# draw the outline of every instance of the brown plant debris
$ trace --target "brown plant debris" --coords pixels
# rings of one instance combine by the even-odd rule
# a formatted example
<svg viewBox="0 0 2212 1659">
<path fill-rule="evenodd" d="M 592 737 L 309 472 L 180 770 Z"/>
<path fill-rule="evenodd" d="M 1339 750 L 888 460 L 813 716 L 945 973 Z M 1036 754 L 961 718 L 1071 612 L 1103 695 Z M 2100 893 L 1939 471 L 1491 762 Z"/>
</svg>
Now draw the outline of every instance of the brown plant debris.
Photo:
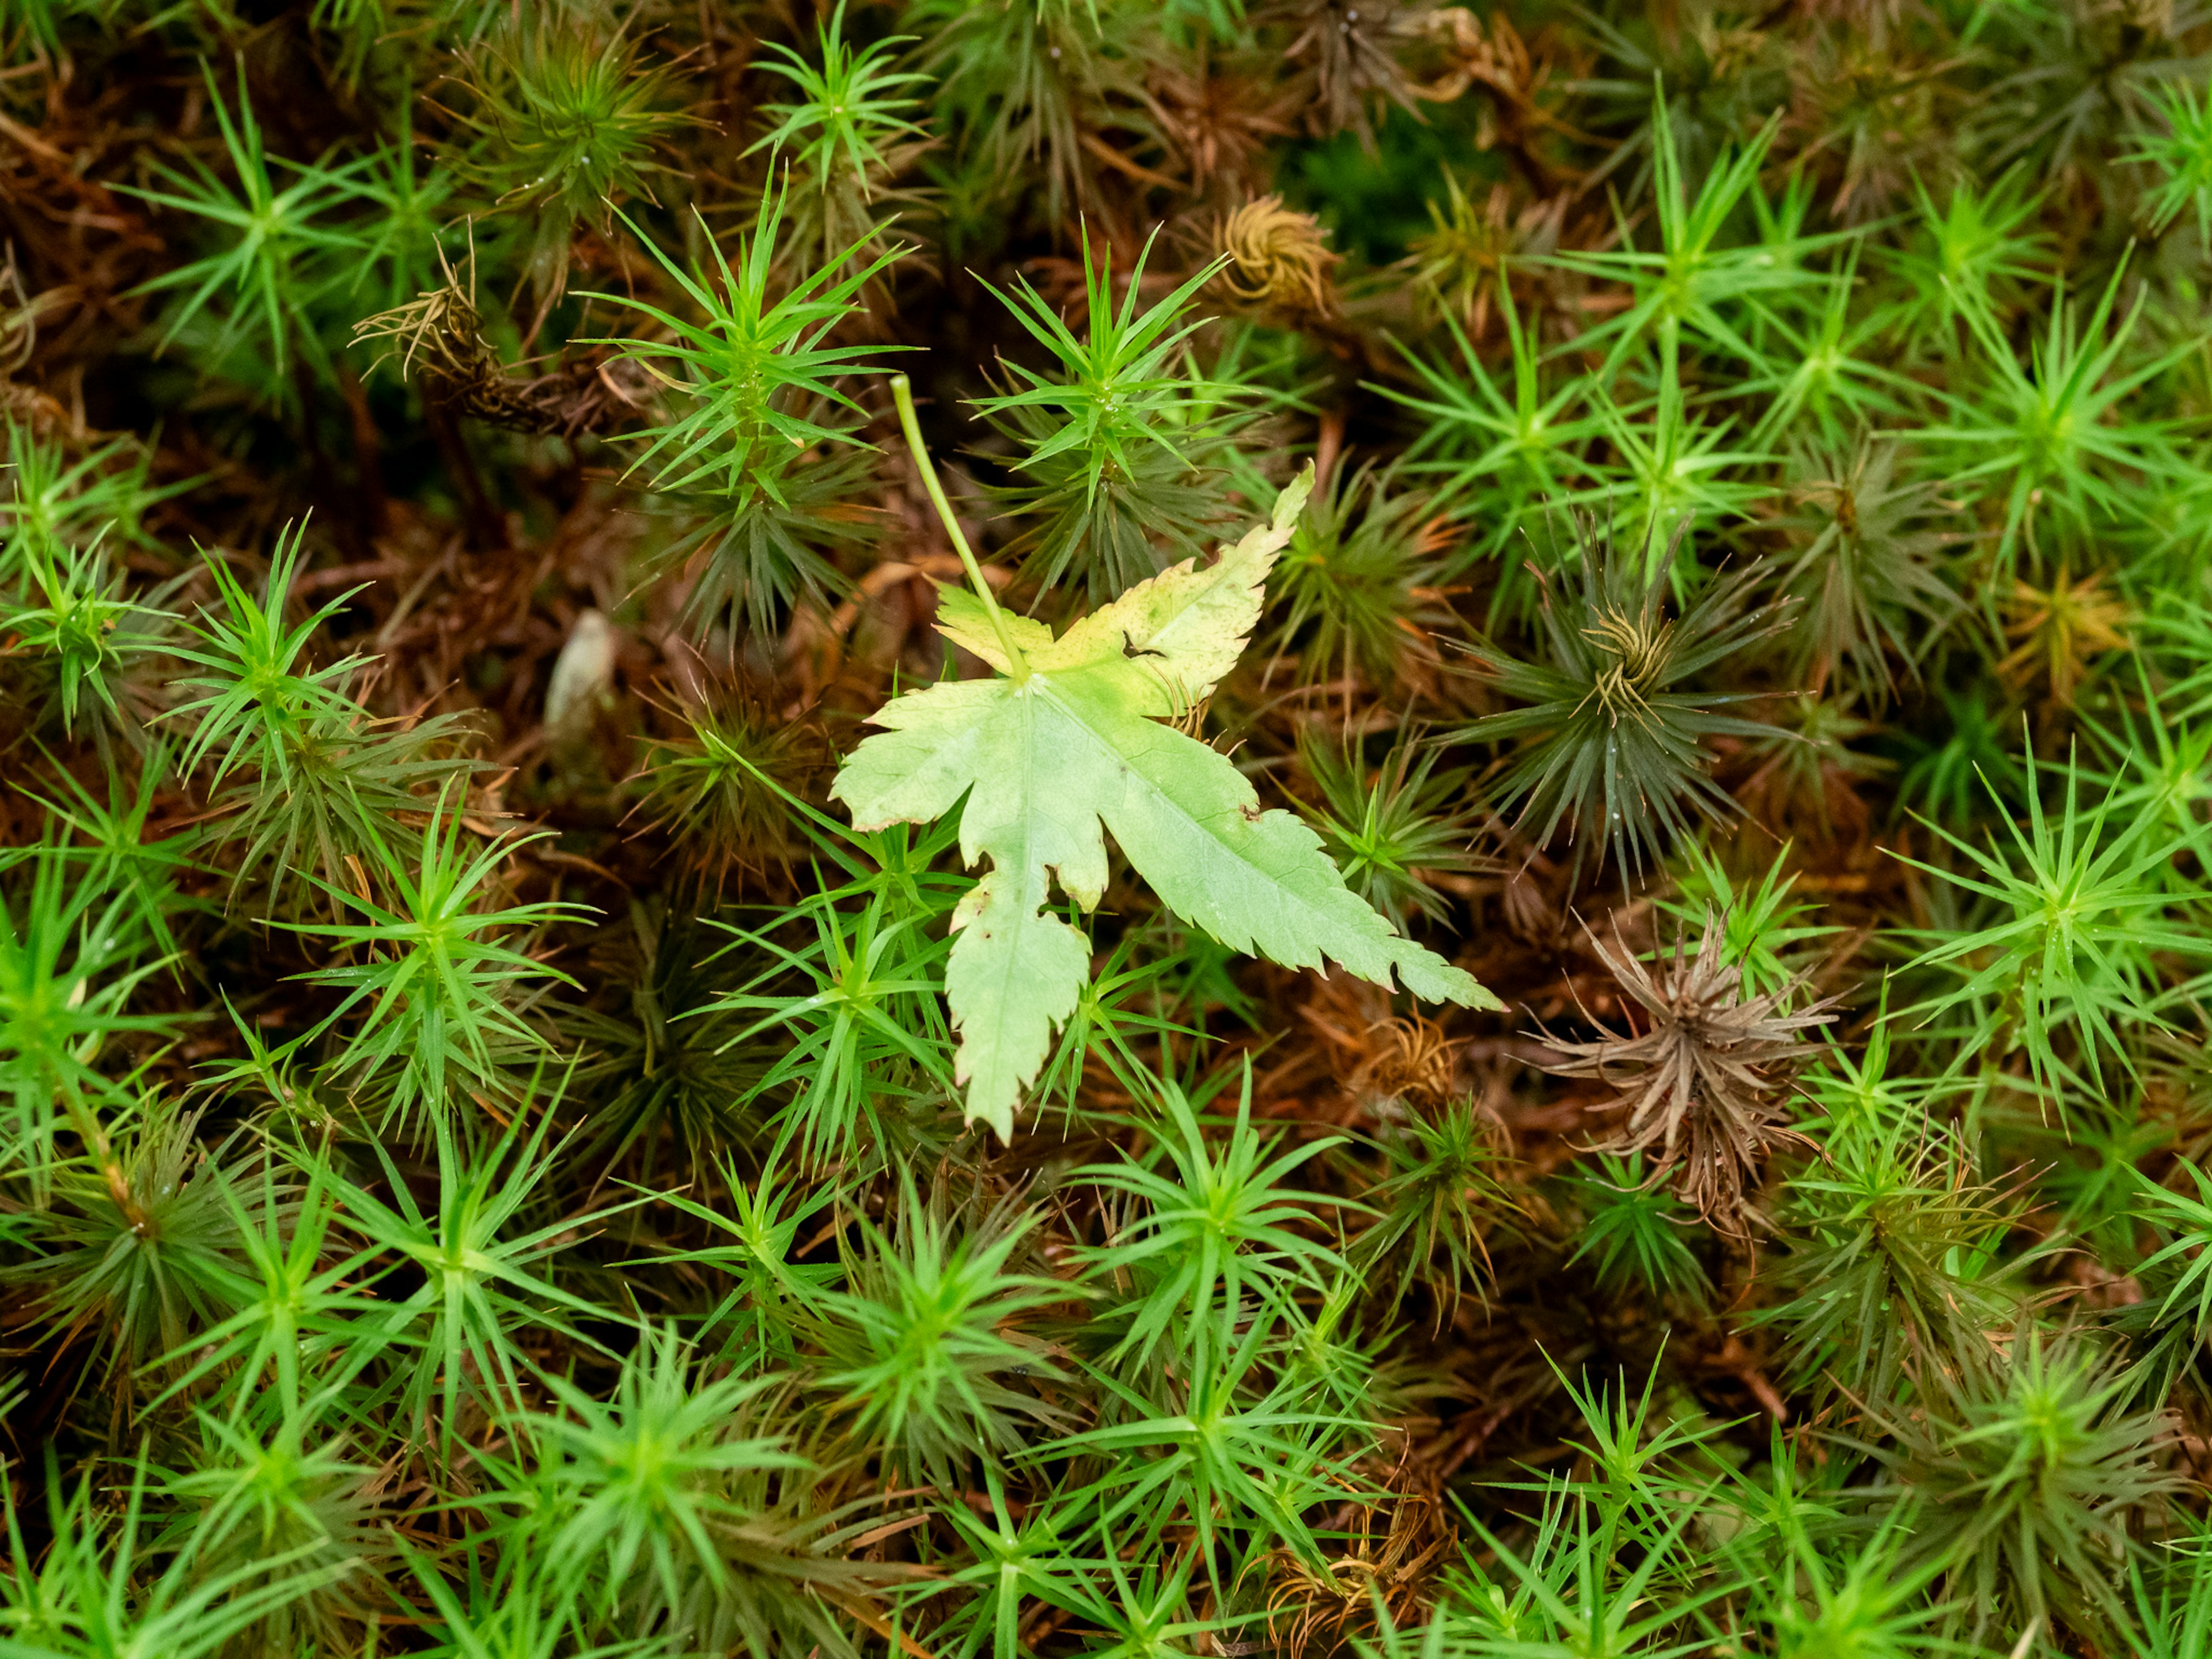
<svg viewBox="0 0 2212 1659">
<path fill-rule="evenodd" d="M 1544 1068 L 1557 1075 L 1598 1079 L 1620 1091 L 1604 1110 L 1621 1115 L 1620 1127 L 1604 1149 L 1623 1154 L 1657 1150 L 1653 1180 L 1673 1176 L 1679 1194 L 1715 1226 L 1736 1235 L 1745 1231 L 1745 1190 L 1770 1152 L 1785 1144 L 1810 1145 L 1783 1123 L 1784 1085 L 1811 1055 L 1802 1033 L 1833 1021 L 1831 997 L 1795 1012 L 1786 1011 L 1802 979 L 1757 995 L 1745 994 L 1741 967 L 1723 960 L 1726 916 L 1708 913 L 1694 957 L 1679 934 L 1671 957 L 1655 970 L 1622 945 L 1616 952 L 1585 928 L 1589 945 L 1650 1024 L 1646 1030 L 1572 1042 L 1539 1033 L 1561 1058 Z"/>
</svg>

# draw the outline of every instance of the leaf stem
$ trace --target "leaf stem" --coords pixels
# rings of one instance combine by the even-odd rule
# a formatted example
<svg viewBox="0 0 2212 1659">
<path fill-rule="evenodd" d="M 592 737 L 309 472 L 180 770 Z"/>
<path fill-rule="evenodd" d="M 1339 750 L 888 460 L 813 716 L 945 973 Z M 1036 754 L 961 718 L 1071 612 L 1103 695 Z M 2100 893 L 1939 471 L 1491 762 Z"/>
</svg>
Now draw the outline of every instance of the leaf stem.
<svg viewBox="0 0 2212 1659">
<path fill-rule="evenodd" d="M 956 519 L 921 437 L 908 375 L 899 373 L 890 377 L 890 386 L 902 429 L 925 488 L 979 599 L 987 611 L 1015 678 L 1024 678 L 1027 667 L 994 592 Z"/>
</svg>

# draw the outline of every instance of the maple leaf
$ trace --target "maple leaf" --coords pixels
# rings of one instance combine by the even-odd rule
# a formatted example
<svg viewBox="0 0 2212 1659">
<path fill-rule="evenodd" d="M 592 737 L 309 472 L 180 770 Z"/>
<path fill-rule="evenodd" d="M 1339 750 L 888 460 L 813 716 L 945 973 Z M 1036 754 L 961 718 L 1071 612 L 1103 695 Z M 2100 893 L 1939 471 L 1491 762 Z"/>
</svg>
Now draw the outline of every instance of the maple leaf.
<svg viewBox="0 0 2212 1659">
<path fill-rule="evenodd" d="M 1302 969 L 1333 962 L 1356 975 L 1433 1000 L 1492 1008 L 1502 1006 L 1469 975 L 1408 940 L 1346 886 L 1316 833 L 1291 811 L 1261 809 L 1251 785 L 1225 756 L 1168 724 L 1202 701 L 1237 659 L 1261 611 L 1266 580 L 1312 486 L 1311 467 L 1280 495 L 1272 517 L 1205 569 L 1188 560 L 1134 587 L 1054 637 L 1043 623 L 1009 615 L 963 588 L 941 592 L 939 630 L 999 670 L 998 678 L 946 682 L 896 698 L 872 718 L 885 729 L 857 746 L 831 787 L 861 830 L 934 819 L 960 805 L 963 858 L 992 866 L 956 910 L 945 992 L 961 1039 L 955 1078 L 967 1086 L 966 1114 L 1010 1139 L 1015 1105 L 1046 1057 L 1054 1031 L 1074 1011 L 1090 975 L 1090 945 L 1083 933 L 1046 909 L 1053 880 L 1086 911 L 1096 907 L 1108 879 L 1107 830 L 1170 912 L 1232 948 Z"/>
</svg>

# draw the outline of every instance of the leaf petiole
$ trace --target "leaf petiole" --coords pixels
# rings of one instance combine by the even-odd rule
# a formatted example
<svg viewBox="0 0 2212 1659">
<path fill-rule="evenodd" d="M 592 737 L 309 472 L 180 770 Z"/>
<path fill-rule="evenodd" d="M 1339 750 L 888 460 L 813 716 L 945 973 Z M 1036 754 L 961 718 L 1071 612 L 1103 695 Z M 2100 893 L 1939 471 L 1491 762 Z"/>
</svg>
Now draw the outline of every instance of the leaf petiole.
<svg viewBox="0 0 2212 1659">
<path fill-rule="evenodd" d="M 1018 680 L 1027 678 L 1027 665 L 973 551 L 959 526 L 921 435 L 908 377 L 900 373 L 890 377 L 890 386 L 903 432 L 925 488 L 947 532 L 974 588 L 988 617 L 1008 661 L 1010 676 Z"/>
</svg>

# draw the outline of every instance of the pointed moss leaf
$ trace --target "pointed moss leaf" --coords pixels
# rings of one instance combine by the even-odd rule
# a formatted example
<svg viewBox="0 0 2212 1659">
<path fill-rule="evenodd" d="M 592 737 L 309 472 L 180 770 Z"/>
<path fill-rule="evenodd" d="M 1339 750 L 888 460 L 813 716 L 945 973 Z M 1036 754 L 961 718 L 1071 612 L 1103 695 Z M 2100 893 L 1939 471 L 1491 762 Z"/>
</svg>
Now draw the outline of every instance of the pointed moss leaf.
<svg viewBox="0 0 2212 1659">
<path fill-rule="evenodd" d="M 993 866 L 956 912 L 946 995 L 962 1039 L 956 1074 L 967 1088 L 966 1114 L 1010 1139 L 1014 1108 L 1088 982 L 1090 950 L 1083 934 L 1046 910 L 1052 879 L 1085 910 L 1096 907 L 1109 877 L 1103 825 L 1171 912 L 1228 945 L 1298 968 L 1335 964 L 1379 984 L 1396 979 L 1419 998 L 1476 1006 L 1499 1006 L 1473 977 L 1403 938 L 1347 887 L 1314 832 L 1289 811 L 1261 810 L 1251 786 L 1224 755 L 1162 722 L 1202 698 L 1234 662 L 1260 612 L 1265 581 L 1310 487 L 1310 472 L 1285 491 L 1273 519 L 1204 570 L 1186 561 L 1032 649 L 1030 625 L 1017 624 L 1027 672 L 1008 678 L 945 683 L 894 699 L 872 718 L 885 729 L 855 749 L 832 787 L 861 830 L 934 819 L 960 805 L 963 856 Z M 989 661 L 1004 656 L 980 603 L 951 604 L 946 631 Z"/>
</svg>

